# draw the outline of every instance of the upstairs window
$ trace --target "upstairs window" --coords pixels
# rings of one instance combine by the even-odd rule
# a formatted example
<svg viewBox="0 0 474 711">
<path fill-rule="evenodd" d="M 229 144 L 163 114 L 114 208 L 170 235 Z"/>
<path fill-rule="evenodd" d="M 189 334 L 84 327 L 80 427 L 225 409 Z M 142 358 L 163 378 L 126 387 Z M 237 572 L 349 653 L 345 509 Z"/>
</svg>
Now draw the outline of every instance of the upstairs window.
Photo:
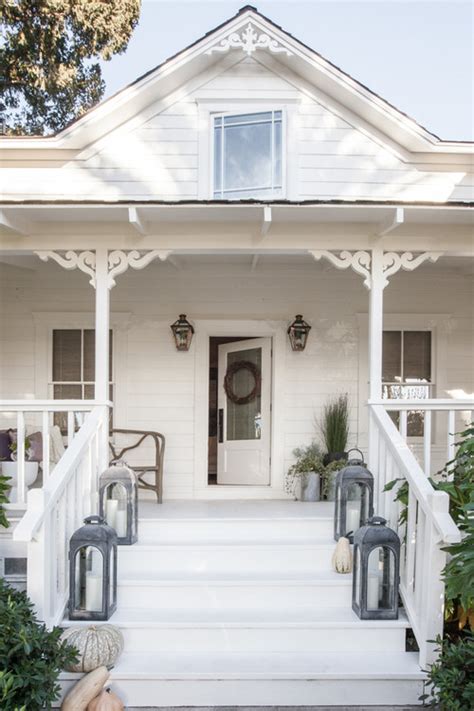
<svg viewBox="0 0 474 711">
<path fill-rule="evenodd" d="M 234 115 L 223 115 L 214 117 L 214 183 L 213 196 L 218 199 L 271 198 L 281 196 L 282 192 L 282 110 L 257 113 Z"/>
</svg>

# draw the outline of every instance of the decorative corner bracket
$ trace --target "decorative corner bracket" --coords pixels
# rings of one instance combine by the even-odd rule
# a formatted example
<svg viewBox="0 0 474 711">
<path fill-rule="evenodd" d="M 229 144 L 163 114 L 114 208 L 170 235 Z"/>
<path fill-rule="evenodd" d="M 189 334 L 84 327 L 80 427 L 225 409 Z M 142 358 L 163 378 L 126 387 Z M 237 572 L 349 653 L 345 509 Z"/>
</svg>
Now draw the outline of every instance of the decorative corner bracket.
<svg viewBox="0 0 474 711">
<path fill-rule="evenodd" d="M 96 285 L 96 259 L 95 252 L 91 251 L 85 251 L 77 253 L 72 250 L 68 250 L 64 256 L 54 251 L 37 251 L 35 252 L 40 259 L 46 263 L 50 258 L 65 269 L 70 270 L 78 268 L 91 277 L 89 282 L 95 289 Z"/>
<path fill-rule="evenodd" d="M 116 284 L 115 278 L 126 271 L 129 267 L 139 270 L 144 268 L 157 258 L 161 261 L 165 261 L 171 253 L 171 250 L 153 250 L 146 252 L 142 255 L 139 251 L 135 250 L 128 252 L 120 250 L 113 250 L 108 255 L 108 264 L 107 285 L 108 289 L 113 288 Z M 95 252 L 91 251 L 76 252 L 69 250 L 64 256 L 54 251 L 37 251 L 36 253 L 42 261 L 46 262 L 51 259 L 64 268 L 69 270 L 78 268 L 91 277 L 89 283 L 96 289 L 96 257 Z"/>
<path fill-rule="evenodd" d="M 259 32 L 253 24 L 249 22 L 244 30 L 230 33 L 228 36 L 206 50 L 205 54 L 210 55 L 216 52 L 223 53 L 235 48 L 241 48 L 249 57 L 258 49 L 267 49 L 273 53 L 284 53 L 288 56 L 292 56 L 292 52 L 277 40 L 262 32 Z"/>
<path fill-rule="evenodd" d="M 350 267 L 356 272 L 360 274 L 364 277 L 364 284 L 368 290 L 371 288 L 371 274 L 370 270 L 371 260 L 371 256 L 369 252 L 360 250 L 352 253 L 346 250 L 341 251 L 339 255 L 328 250 L 320 250 L 316 251 L 310 251 L 310 253 L 316 261 L 324 258 L 331 262 L 337 269 L 346 269 Z"/>
<path fill-rule="evenodd" d="M 425 252 L 418 255 L 414 256 L 412 252 L 404 252 L 400 254 L 393 252 L 387 252 L 383 254 L 382 268 L 383 266 L 383 289 L 389 284 L 388 278 L 401 269 L 408 271 L 412 271 L 426 261 L 436 262 L 444 252 Z"/>
</svg>

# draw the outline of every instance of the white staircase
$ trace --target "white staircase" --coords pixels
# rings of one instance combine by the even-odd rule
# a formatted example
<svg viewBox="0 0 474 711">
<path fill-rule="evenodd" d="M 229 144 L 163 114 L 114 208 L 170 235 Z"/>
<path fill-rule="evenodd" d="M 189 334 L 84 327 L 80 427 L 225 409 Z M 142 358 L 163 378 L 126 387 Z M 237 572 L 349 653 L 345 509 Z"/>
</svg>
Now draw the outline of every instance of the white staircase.
<svg viewBox="0 0 474 711">
<path fill-rule="evenodd" d="M 403 612 L 398 621 L 360 621 L 351 610 L 351 575 L 339 575 L 331 571 L 331 556 L 335 544 L 332 537 L 332 504 L 257 502 L 192 502 L 156 504 L 142 502 L 138 544 L 119 548 L 118 610 L 109 621 L 121 628 L 125 638 L 125 651 L 112 672 L 112 685 L 128 706 L 349 705 L 416 704 L 424 686 L 417 654 L 405 652 L 405 635 L 408 624 Z M 62 674 L 62 684 L 65 691 L 78 677 L 74 674 Z"/>
</svg>

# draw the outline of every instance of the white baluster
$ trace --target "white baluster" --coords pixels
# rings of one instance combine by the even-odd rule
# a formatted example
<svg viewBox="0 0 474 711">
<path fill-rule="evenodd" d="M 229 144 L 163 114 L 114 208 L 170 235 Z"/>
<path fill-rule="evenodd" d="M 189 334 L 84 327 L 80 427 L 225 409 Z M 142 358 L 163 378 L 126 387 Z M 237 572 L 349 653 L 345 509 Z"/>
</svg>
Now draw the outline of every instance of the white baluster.
<svg viewBox="0 0 474 711">
<path fill-rule="evenodd" d="M 26 503 L 26 493 L 25 470 L 25 420 L 23 411 L 19 411 L 17 414 L 17 448 L 16 452 L 17 458 L 17 501 L 20 505 Z"/>
<path fill-rule="evenodd" d="M 447 461 L 451 461 L 455 455 L 455 432 L 456 428 L 455 421 L 455 410 L 448 410 L 448 420 L 447 427 L 448 425 L 447 438 Z"/>
<path fill-rule="evenodd" d="M 431 448 L 432 426 L 432 415 L 431 410 L 426 410 L 424 413 L 424 429 L 423 436 L 424 458 L 424 471 L 427 477 L 429 477 L 431 472 Z"/>
<path fill-rule="evenodd" d="M 42 430 L 43 452 L 43 460 L 42 464 L 43 478 L 43 484 L 49 479 L 50 469 L 50 446 L 49 423 L 49 413 L 46 409 L 42 414 Z"/>
<path fill-rule="evenodd" d="M 68 446 L 70 446 L 72 442 L 74 435 L 75 427 L 74 412 L 72 411 L 68 411 L 67 416 L 67 436 Z"/>
<path fill-rule="evenodd" d="M 400 411 L 399 422 L 399 431 L 401 436 L 406 443 L 407 437 L 407 421 L 408 411 L 406 410 L 402 410 Z"/>
</svg>

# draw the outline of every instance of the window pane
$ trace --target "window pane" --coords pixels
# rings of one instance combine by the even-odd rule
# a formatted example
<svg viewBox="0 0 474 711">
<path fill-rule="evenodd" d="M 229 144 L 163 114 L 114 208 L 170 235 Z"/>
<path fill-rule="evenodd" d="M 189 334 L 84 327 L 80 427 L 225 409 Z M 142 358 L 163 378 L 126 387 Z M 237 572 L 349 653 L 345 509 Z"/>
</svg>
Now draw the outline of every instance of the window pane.
<svg viewBox="0 0 474 711">
<path fill-rule="evenodd" d="M 53 330 L 53 381 L 60 382 L 76 382 L 81 380 L 81 331 L 78 329 L 75 330 L 61 329 L 59 330 Z"/>
<path fill-rule="evenodd" d="M 214 149 L 214 186 L 215 194 L 220 194 L 222 190 L 222 128 L 216 126 L 215 130 Z"/>
<path fill-rule="evenodd" d="M 383 331 L 382 376 L 383 381 L 387 382 L 400 381 L 401 379 L 401 331 Z M 394 398 L 394 395 L 389 396 Z"/>
<path fill-rule="evenodd" d="M 404 346 L 403 365 L 404 381 L 407 382 L 419 381 L 424 382 L 430 382 L 431 378 L 431 332 L 427 331 L 404 331 Z"/>
<path fill-rule="evenodd" d="M 258 392 L 255 398 L 251 402 L 243 404 L 236 404 L 227 397 L 227 440 L 255 440 L 261 438 L 261 392 Z M 235 373 L 233 380 L 233 390 L 237 397 L 244 397 L 252 391 L 255 385 L 255 380 L 252 374 L 248 370 L 242 369 Z M 249 361 L 254 364 L 261 374 L 261 347 L 227 354 L 227 362 L 228 366 L 240 361 Z"/>
<path fill-rule="evenodd" d="M 225 132 L 224 190 L 229 189 L 235 189 L 271 187 L 272 174 L 271 157 L 271 124 L 267 123 L 226 127 Z"/>
<path fill-rule="evenodd" d="M 224 116 L 224 125 L 236 125 L 261 122 L 271 122 L 272 118 L 272 111 L 268 112 L 264 112 L 249 114 L 245 114 L 229 116 Z"/>
<path fill-rule="evenodd" d="M 84 330 L 84 381 L 94 381 L 95 377 L 95 330 Z M 113 377 L 112 371 L 113 355 L 112 344 L 113 346 L 112 331 L 109 331 L 109 380 Z"/>
</svg>

